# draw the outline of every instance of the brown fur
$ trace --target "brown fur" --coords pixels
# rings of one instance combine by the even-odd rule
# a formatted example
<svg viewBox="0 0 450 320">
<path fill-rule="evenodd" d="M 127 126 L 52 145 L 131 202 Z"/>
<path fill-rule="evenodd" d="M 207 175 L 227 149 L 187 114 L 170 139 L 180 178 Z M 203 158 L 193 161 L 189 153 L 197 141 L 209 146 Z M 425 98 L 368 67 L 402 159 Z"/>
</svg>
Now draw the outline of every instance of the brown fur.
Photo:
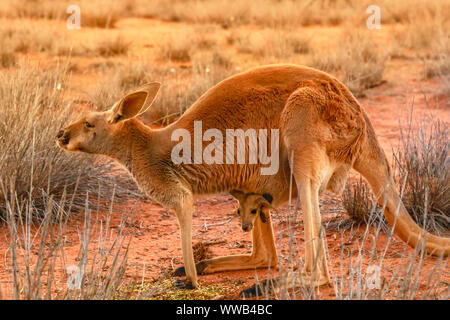
<svg viewBox="0 0 450 320">
<path fill-rule="evenodd" d="M 193 258 L 191 232 L 194 195 L 227 192 L 232 190 L 273 195 L 273 206 L 277 207 L 289 199 L 289 171 L 292 171 L 301 201 L 304 219 L 307 273 L 313 283 L 319 285 L 330 281 L 324 252 L 323 231 L 321 227 L 318 198 L 319 192 L 327 187 L 334 192 L 341 192 L 349 170 L 353 167 L 365 176 L 382 202 L 385 191 L 389 186 L 386 214 L 389 222 L 394 223 L 397 206 L 399 211 L 394 230 L 404 240 L 415 246 L 425 239 L 427 252 L 438 254 L 448 254 L 450 245 L 449 239 L 437 237 L 424 232 L 409 217 L 396 192 L 384 154 L 377 141 L 372 127 L 362 108 L 346 87 L 329 75 L 314 69 L 292 65 L 271 65 L 254 69 L 228 78 L 209 90 L 192 105 L 179 120 L 162 129 L 152 130 L 134 117 L 149 109 L 160 84 L 151 83 L 124 97 L 109 111 L 101 113 L 90 113 L 65 129 L 59 138 L 59 145 L 68 151 L 81 151 L 107 155 L 117 160 L 125 166 L 133 176 L 140 188 L 153 200 L 176 212 L 180 225 L 184 263 L 186 268 L 187 282 L 197 286 L 197 274 Z M 260 174 L 260 164 L 225 165 L 189 164 L 175 165 L 170 158 L 172 147 L 178 143 L 171 140 L 171 133 L 176 129 L 183 128 L 193 133 L 193 122 L 202 119 L 203 131 L 212 128 L 218 129 L 225 134 L 225 129 L 280 129 L 280 169 L 276 175 L 264 176 Z M 215 258 L 201 263 L 201 271 L 208 272 L 266 266 L 275 260 L 259 255 L 243 255 Z M 273 252 L 273 237 L 270 224 L 258 225 L 258 218 L 253 231 L 254 249 L 259 252 Z M 85 127 L 88 120 L 95 128 Z"/>
</svg>

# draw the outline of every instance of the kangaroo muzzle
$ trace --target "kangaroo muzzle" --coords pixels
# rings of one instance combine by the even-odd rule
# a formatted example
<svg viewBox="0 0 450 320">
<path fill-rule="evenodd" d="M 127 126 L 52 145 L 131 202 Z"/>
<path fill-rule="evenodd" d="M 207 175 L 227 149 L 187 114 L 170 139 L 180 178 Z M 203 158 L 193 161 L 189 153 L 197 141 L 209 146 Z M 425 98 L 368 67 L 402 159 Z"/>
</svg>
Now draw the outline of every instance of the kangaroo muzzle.
<svg viewBox="0 0 450 320">
<path fill-rule="evenodd" d="M 251 231 L 253 227 L 253 224 L 251 223 L 243 223 L 242 226 L 242 230 L 246 232 Z"/>
</svg>

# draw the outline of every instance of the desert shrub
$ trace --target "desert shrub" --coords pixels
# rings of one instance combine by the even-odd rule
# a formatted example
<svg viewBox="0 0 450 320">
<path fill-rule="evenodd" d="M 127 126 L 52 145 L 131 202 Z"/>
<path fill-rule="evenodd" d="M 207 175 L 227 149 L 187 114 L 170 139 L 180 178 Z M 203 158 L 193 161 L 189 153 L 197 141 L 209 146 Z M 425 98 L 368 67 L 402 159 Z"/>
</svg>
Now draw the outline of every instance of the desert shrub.
<svg viewBox="0 0 450 320">
<path fill-rule="evenodd" d="M 450 93 L 450 32 L 441 33 L 441 37 L 434 42 L 434 56 L 424 58 L 424 74 L 426 78 L 437 77 L 441 80 L 444 88 L 444 93 Z"/>
<path fill-rule="evenodd" d="M 184 63 L 191 62 L 195 54 L 200 53 L 212 51 L 216 56 L 219 63 L 224 62 L 225 67 L 229 67 L 230 63 L 223 61 L 229 59 L 225 52 L 224 48 L 217 46 L 216 35 L 210 32 L 214 29 L 214 26 L 207 25 L 209 26 L 198 26 L 179 32 L 171 34 L 163 39 L 162 43 L 158 47 L 157 58 L 162 61 L 170 61 Z"/>
<path fill-rule="evenodd" d="M 8 17 L 13 18 L 36 19 L 59 19 L 64 18 L 66 6 L 64 6 L 64 3 L 60 1 L 45 1 L 23 0 L 16 0 L 12 1 L 5 1 L 4 4 L 5 7 L 2 13 Z"/>
<path fill-rule="evenodd" d="M 443 79 L 447 79 L 447 81 L 449 81 L 448 76 L 450 73 L 450 56 L 445 54 L 441 54 L 437 59 L 431 60 L 426 60 L 425 62 L 424 69 L 425 77 L 427 78 L 436 77 L 440 77 Z"/>
<path fill-rule="evenodd" d="M 338 47 L 331 49 L 321 50 L 312 54 L 312 59 L 309 64 L 314 67 L 327 72 L 336 73 L 337 77 L 343 81 L 355 95 L 359 96 L 363 95 L 364 90 L 380 85 L 383 81 L 383 72 L 385 68 L 386 56 L 380 53 L 379 49 L 367 32 L 357 31 L 346 31 L 343 35 Z"/>
<path fill-rule="evenodd" d="M 100 161 L 86 155 L 68 155 L 55 145 L 56 133 L 72 119 L 70 112 L 71 103 L 63 98 L 67 90 L 67 71 L 62 67 L 44 70 L 22 64 L 19 70 L 0 76 L 0 93 L 2 97 L 0 105 L 0 213 L 3 217 L 8 203 L 13 200 L 17 208 L 32 210 L 35 217 L 41 217 L 48 199 L 51 195 L 56 203 L 65 199 L 75 209 L 84 207 L 84 200 L 88 192 L 93 197 L 109 196 L 117 184 L 117 194 L 121 199 L 128 194 L 128 190 L 135 190 L 134 185 L 127 176 L 123 176 L 116 165 L 104 160 Z M 138 194 L 133 191 L 133 196 Z"/>
<path fill-rule="evenodd" d="M 273 28 L 278 27 L 286 27 L 298 25 L 327 24 L 339 24 L 346 20 L 353 19 L 363 19 L 355 14 L 355 6 L 362 10 L 364 5 L 354 0 L 349 7 L 348 1 L 304 1 L 282 0 L 240 1 L 215 0 L 211 1 L 173 1 L 169 3 L 162 1 L 147 2 L 140 0 L 133 0 L 134 6 L 129 15 L 151 17 L 171 21 L 180 21 L 194 23 L 209 23 L 220 24 L 224 29 L 245 24 L 251 24 Z"/>
<path fill-rule="evenodd" d="M 161 79 L 162 84 L 161 91 L 150 111 L 145 116 L 148 121 L 153 122 L 157 122 L 163 124 L 167 124 L 178 118 L 188 108 L 203 94 L 209 89 L 219 82 L 232 74 L 230 70 L 214 64 L 217 60 L 214 54 L 207 53 L 205 54 L 198 54 L 193 58 L 191 70 L 175 69 L 169 69 L 169 73 Z"/>
<path fill-rule="evenodd" d="M 167 60 L 171 61 L 186 62 L 190 61 L 193 48 L 193 37 L 191 32 L 182 32 L 180 33 L 172 34 L 169 36 L 164 38 L 164 40 L 159 47 L 158 58 L 163 61 Z"/>
<path fill-rule="evenodd" d="M 56 20 L 65 19 L 70 15 L 66 12 L 67 6 L 75 4 L 69 1 L 62 1 L 48 0 L 44 1 L 26 0 L 6 0 L 0 8 L 0 14 L 9 18 L 32 19 L 52 19 Z M 80 7 L 81 19 L 81 27 L 113 28 L 119 18 L 119 13 L 123 8 L 121 3 L 115 1 L 103 0 L 87 1 L 89 0 L 83 0 L 76 3 Z"/>
<path fill-rule="evenodd" d="M 216 45 L 216 41 L 209 32 L 210 29 L 206 27 L 198 27 L 171 34 L 163 39 L 163 41 L 158 48 L 158 58 L 163 61 L 190 62 L 195 51 L 210 50 Z"/>
<path fill-rule="evenodd" d="M 309 52 L 310 48 L 310 40 L 301 34 L 301 32 L 287 32 L 268 29 L 262 31 L 250 33 L 242 35 L 243 34 L 232 33 L 228 39 L 228 42 L 234 44 L 237 50 L 242 53 L 250 53 L 260 57 L 272 57 L 278 59 L 282 59 L 289 58 L 296 54 L 305 54 Z"/>
<path fill-rule="evenodd" d="M 165 60 L 181 62 L 189 62 L 191 58 L 192 50 L 192 43 L 189 38 L 181 37 L 177 37 L 171 36 L 162 43 L 159 48 L 159 59 L 164 61 Z"/>
<path fill-rule="evenodd" d="M 226 51 L 217 49 L 212 51 L 211 64 L 216 67 L 224 68 L 225 69 L 229 69 L 233 66 L 233 62 L 232 58 Z"/>
<path fill-rule="evenodd" d="M 405 188 L 403 192 L 403 201 L 409 213 L 418 224 L 428 230 L 438 233 L 450 230 L 450 182 L 449 133 L 448 127 L 442 122 L 438 120 L 431 120 L 430 122 L 420 121 L 418 129 L 414 131 L 411 121 L 401 132 L 400 146 L 394 153 L 396 167 L 398 174 L 398 185 L 405 184 Z"/>
<path fill-rule="evenodd" d="M 34 225 L 32 211 L 20 212 L 16 218 L 15 206 L 8 206 L 6 217 L 9 234 L 4 236 L 9 238 L 10 247 L 4 257 L 6 271 L 12 280 L 5 293 L 0 290 L 0 297 L 8 299 L 38 300 L 43 299 L 49 300 L 100 299 L 115 299 L 124 281 L 124 276 L 127 265 L 128 249 L 132 232 L 125 233 L 126 226 L 131 224 L 133 215 L 126 211 L 117 229 L 110 226 L 112 212 L 115 198 L 111 198 L 110 210 L 102 220 L 98 208 L 103 206 L 97 202 L 96 218 L 94 220 L 88 197 L 86 199 L 84 224 L 80 226 L 78 256 L 72 261 L 66 256 L 65 249 L 67 241 L 68 212 L 63 209 L 66 205 L 60 202 L 56 204 L 51 196 L 46 203 L 45 214 L 41 223 Z M 121 292 L 121 298 L 126 296 Z"/>
<path fill-rule="evenodd" d="M 161 78 L 161 91 L 150 111 L 144 115 L 148 122 L 167 124 L 175 120 L 203 94 L 209 89 L 219 82 L 232 74 L 230 70 L 214 64 L 217 58 L 214 54 L 208 53 L 198 54 L 193 57 L 192 66 L 192 70 L 179 69 L 171 68 L 167 74 Z"/>
<path fill-rule="evenodd" d="M 373 196 L 369 186 L 361 176 L 360 179 L 353 183 L 348 183 L 342 195 L 342 202 L 347 214 L 354 223 L 361 224 L 367 224 L 373 221 L 383 222 L 385 223 L 383 216 L 377 205 L 376 199 Z"/>
<path fill-rule="evenodd" d="M 88 48 L 88 52 L 95 55 L 99 55 L 104 57 L 108 57 L 120 55 L 126 55 L 131 47 L 131 42 L 126 40 L 123 36 L 119 35 L 117 37 L 105 39 L 95 44 L 92 48 Z"/>
<path fill-rule="evenodd" d="M 226 59 L 226 56 L 219 58 L 217 53 L 206 52 L 197 54 L 193 59 L 191 69 L 179 68 L 161 68 L 151 67 L 142 63 L 133 63 L 125 65 L 116 65 L 106 72 L 106 79 L 94 87 L 89 94 L 91 102 L 95 109 L 100 110 L 107 110 L 119 99 L 126 93 L 135 88 L 149 81 L 158 81 L 162 84 L 159 92 L 150 110 L 143 115 L 144 120 L 149 123 L 168 124 L 177 118 L 193 103 L 204 93 L 215 84 L 224 79 L 233 72 L 217 64 L 219 59 Z M 219 63 L 227 65 L 232 62 L 224 60 Z"/>
<path fill-rule="evenodd" d="M 16 63 L 16 57 L 13 51 L 8 47 L 2 46 L 0 44 L 0 67 L 8 68 L 15 65 Z"/>
<path fill-rule="evenodd" d="M 427 12 L 419 13 L 411 9 L 411 12 L 415 12 L 415 14 L 410 14 L 409 17 L 404 26 L 396 28 L 392 34 L 394 41 L 405 48 L 420 51 L 429 50 L 434 51 L 443 45 L 443 41 L 448 43 L 449 31 L 449 22 L 450 15 L 444 11 L 440 12 L 438 8 L 434 13 Z M 450 8 L 450 4 L 447 4 L 449 10 Z"/>
<path fill-rule="evenodd" d="M 180 21 L 199 24 L 212 23 L 228 28 L 245 24 L 251 24 L 273 28 L 315 25 L 332 25 L 341 24 L 350 21 L 358 25 L 364 25 L 366 17 L 365 12 L 366 8 L 373 3 L 368 0 L 322 0 L 318 1 L 274 0 L 245 1 L 209 0 L 176 0 L 172 1 L 158 0 L 153 1 L 141 0 L 114 1 L 104 0 L 82 0 L 78 1 L 82 11 L 82 25 L 96 27 L 112 27 L 121 16 L 148 17 L 176 22 Z M 382 23 L 409 23 L 412 19 L 426 15 L 434 19 L 442 16 L 448 20 L 448 14 L 450 7 L 447 1 L 429 1 L 425 0 L 399 1 L 382 0 L 376 3 L 383 9 Z M 63 19 L 67 17 L 65 10 L 73 2 L 67 1 L 44 0 L 40 1 L 26 0 L 4 0 L 0 5 L 0 15 L 15 18 L 30 18 Z"/>
<path fill-rule="evenodd" d="M 406 208 L 418 225 L 428 230 L 439 234 L 450 229 L 450 162 L 448 153 L 449 149 L 449 130 L 439 121 L 433 121 L 427 124 L 421 123 L 418 130 L 413 129 L 411 123 L 405 129 L 401 128 L 400 146 L 393 153 L 395 161 L 394 170 L 398 188 Z M 367 223 L 373 214 L 373 208 L 374 199 L 367 184 L 361 178 L 360 181 L 346 188 L 342 197 L 344 208 L 351 219 L 358 223 Z"/>
<path fill-rule="evenodd" d="M 444 53 L 440 55 L 435 59 L 425 60 L 424 65 L 424 72 L 426 78 L 430 78 L 435 77 L 440 79 L 443 87 L 442 93 L 446 94 L 450 94 L 450 55 Z"/>
<path fill-rule="evenodd" d="M 5 25 L 0 26 L 0 43 L 2 47 L 6 47 L 10 51 L 19 53 L 42 52 L 51 52 L 55 47 L 57 43 L 57 39 L 55 39 L 54 35 L 50 35 L 49 33 L 34 29 L 29 26 L 13 25 L 14 26 Z"/>
<path fill-rule="evenodd" d="M 121 4 L 119 4 L 108 1 L 107 2 L 103 1 L 103 3 L 98 3 L 94 2 L 90 4 L 85 3 L 80 5 L 81 13 L 81 27 L 109 28 L 114 28 L 119 19 L 119 10 L 121 9 L 116 7 Z M 101 8 L 101 10 L 98 9 Z"/>
<path fill-rule="evenodd" d="M 125 94 L 149 81 L 158 81 L 163 84 L 158 95 L 150 110 L 146 112 L 143 116 L 147 122 L 154 123 L 166 123 L 169 118 L 173 120 L 179 114 L 179 110 L 174 111 L 172 107 L 164 104 L 168 91 L 173 88 L 173 82 L 178 83 L 177 81 L 171 81 L 167 75 L 170 71 L 167 69 L 162 69 L 151 67 L 145 64 L 140 62 L 136 63 L 109 65 L 105 72 L 105 79 L 97 84 L 89 93 L 89 99 L 94 109 L 104 111 L 108 109 Z M 106 68 L 103 64 L 99 68 Z"/>
<path fill-rule="evenodd" d="M 339 25 L 351 21 L 353 24 L 363 26 L 367 17 L 365 13 L 366 8 L 373 3 L 368 0 L 322 0 L 318 1 L 272 0 L 247 1 L 207 0 L 177 0 L 169 2 L 161 0 L 150 1 L 140 0 L 129 0 L 126 6 L 126 15 L 144 17 L 149 17 L 176 22 L 180 21 L 199 24 L 212 23 L 220 25 L 224 28 L 229 28 L 241 25 L 249 24 L 273 28 L 287 28 L 295 26 L 324 25 Z M 446 1 L 406 0 L 393 2 L 389 0 L 383 0 L 376 3 L 382 8 L 382 23 L 408 23 L 413 18 L 425 15 L 435 18 L 448 12 L 449 5 Z"/>
<path fill-rule="evenodd" d="M 89 94 L 91 102 L 95 109 L 103 111 L 108 109 L 119 99 L 126 93 L 132 89 L 136 88 L 145 83 L 156 79 L 152 79 L 152 76 L 156 73 L 154 69 L 142 63 L 118 64 L 108 63 L 107 62 L 97 65 L 101 70 L 105 70 L 106 78 L 105 80 L 98 83 Z"/>
<path fill-rule="evenodd" d="M 50 55 L 66 56 L 85 55 L 88 51 L 84 45 L 78 43 L 70 42 L 64 30 L 52 28 L 43 30 L 34 28 L 30 25 L 18 23 L 14 23 L 10 24 L 0 24 L 0 45 L 3 51 L 7 51 L 13 53 L 21 53 L 25 54 L 30 53 L 46 53 Z"/>
</svg>

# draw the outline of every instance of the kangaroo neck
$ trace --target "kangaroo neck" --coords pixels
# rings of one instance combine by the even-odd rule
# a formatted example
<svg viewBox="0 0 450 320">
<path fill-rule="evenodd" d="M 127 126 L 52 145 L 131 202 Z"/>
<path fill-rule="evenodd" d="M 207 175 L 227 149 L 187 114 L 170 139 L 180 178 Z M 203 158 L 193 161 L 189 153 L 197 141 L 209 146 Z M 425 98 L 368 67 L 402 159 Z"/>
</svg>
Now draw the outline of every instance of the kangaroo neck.
<svg viewBox="0 0 450 320">
<path fill-rule="evenodd" d="M 146 156 L 142 153 L 147 153 L 150 146 L 151 146 L 152 134 L 152 130 L 140 121 L 135 119 L 131 119 L 118 124 L 113 138 L 112 153 L 107 155 L 118 161 L 132 173 L 133 173 L 134 164 L 136 157 Z"/>
</svg>

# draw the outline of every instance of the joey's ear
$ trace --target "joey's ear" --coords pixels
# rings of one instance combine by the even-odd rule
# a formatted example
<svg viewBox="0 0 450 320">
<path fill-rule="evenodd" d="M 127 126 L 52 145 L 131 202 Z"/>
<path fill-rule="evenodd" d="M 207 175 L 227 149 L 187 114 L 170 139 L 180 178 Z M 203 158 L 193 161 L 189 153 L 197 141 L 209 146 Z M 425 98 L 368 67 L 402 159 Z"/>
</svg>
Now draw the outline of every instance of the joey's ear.
<svg viewBox="0 0 450 320">
<path fill-rule="evenodd" d="M 261 207 L 272 208 L 273 208 L 272 204 L 271 203 L 273 199 L 273 197 L 269 194 L 264 194 L 258 198 L 258 202 Z"/>
<path fill-rule="evenodd" d="M 111 115 L 109 119 L 108 118 L 109 123 L 116 123 L 120 121 L 132 118 L 142 114 L 147 111 L 153 102 L 158 92 L 160 87 L 160 83 L 156 82 L 152 82 L 144 85 L 139 88 L 133 92 L 125 96 L 112 107 L 111 111 Z"/>
<path fill-rule="evenodd" d="M 271 194 L 265 193 L 261 195 L 271 204 L 273 200 L 273 196 Z"/>
<path fill-rule="evenodd" d="M 244 192 L 237 190 L 231 190 L 230 193 L 233 197 L 239 201 L 242 201 L 244 198 L 244 194 L 245 196 Z"/>
<path fill-rule="evenodd" d="M 260 209 L 260 218 L 263 223 L 266 223 L 267 221 L 265 214 L 263 211 L 263 209 Z"/>
</svg>

